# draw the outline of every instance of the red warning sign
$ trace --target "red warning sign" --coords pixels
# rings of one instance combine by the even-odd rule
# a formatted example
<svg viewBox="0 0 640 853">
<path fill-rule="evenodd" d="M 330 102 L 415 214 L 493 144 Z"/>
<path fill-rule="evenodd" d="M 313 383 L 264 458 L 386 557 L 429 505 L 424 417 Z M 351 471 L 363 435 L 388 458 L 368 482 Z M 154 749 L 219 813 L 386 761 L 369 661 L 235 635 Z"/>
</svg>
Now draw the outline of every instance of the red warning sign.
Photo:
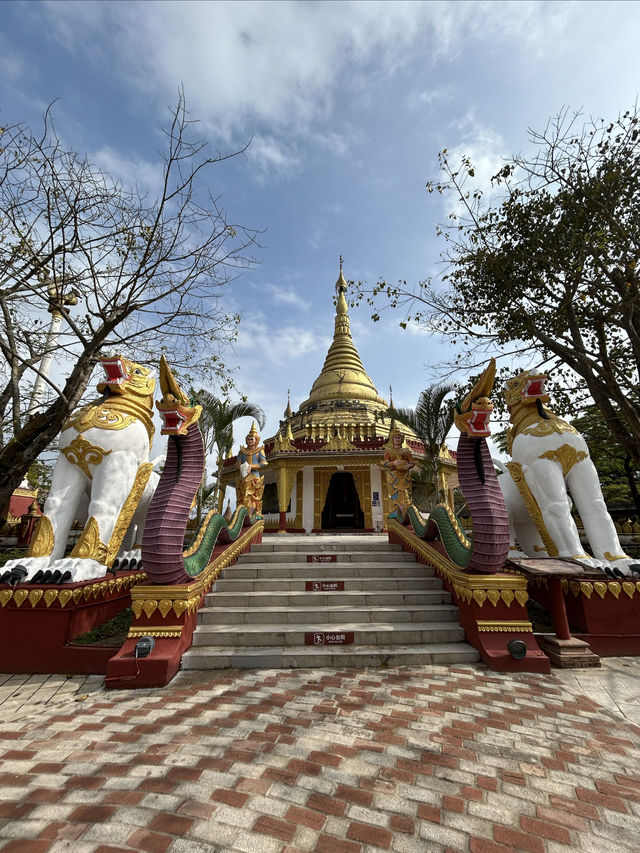
<svg viewBox="0 0 640 853">
<path fill-rule="evenodd" d="M 337 554 L 309 554 L 306 558 L 307 562 L 318 563 L 328 563 L 337 562 Z"/>
<path fill-rule="evenodd" d="M 345 582 L 343 581 L 334 580 L 328 581 L 316 580 L 318 581 L 306 581 L 305 586 L 305 591 L 321 592 L 334 591 L 344 591 L 345 587 Z"/>
</svg>

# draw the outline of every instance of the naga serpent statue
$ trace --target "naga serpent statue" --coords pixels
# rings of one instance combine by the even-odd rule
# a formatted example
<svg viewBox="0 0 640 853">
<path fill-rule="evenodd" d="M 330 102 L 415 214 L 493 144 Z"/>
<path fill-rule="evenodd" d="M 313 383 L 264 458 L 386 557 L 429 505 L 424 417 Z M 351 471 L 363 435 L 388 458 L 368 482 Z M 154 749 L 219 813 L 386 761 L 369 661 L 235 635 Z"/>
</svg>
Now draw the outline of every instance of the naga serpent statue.
<svg viewBox="0 0 640 853">
<path fill-rule="evenodd" d="M 216 544 L 234 541 L 243 527 L 250 523 L 247 509 L 239 508 L 228 524 L 222 515 L 212 512 L 206 516 L 191 547 L 183 552 L 184 536 L 193 500 L 200 485 L 205 464 L 204 445 L 198 422 L 203 407 L 194 404 L 183 392 L 173 376 L 166 359 L 162 355 L 159 378 L 162 398 L 156 405 L 163 422 L 161 433 L 169 436 L 166 463 L 148 511 L 142 542 L 142 554 L 143 566 L 151 583 L 170 585 L 190 582 L 206 568 Z"/>
<path fill-rule="evenodd" d="M 416 533 L 422 538 L 442 550 L 455 565 L 466 572 L 487 574 L 499 572 L 509 552 L 509 520 L 507 510 L 486 440 L 490 434 L 489 420 L 493 407 L 489 398 L 495 379 L 496 366 L 494 358 L 468 395 L 456 405 L 455 424 L 461 433 L 457 447 L 458 476 L 460 485 L 473 519 L 473 532 L 469 540 L 464 534 L 451 510 L 444 506 L 437 506 L 425 520 L 413 504 L 408 508 L 407 515 Z"/>
</svg>

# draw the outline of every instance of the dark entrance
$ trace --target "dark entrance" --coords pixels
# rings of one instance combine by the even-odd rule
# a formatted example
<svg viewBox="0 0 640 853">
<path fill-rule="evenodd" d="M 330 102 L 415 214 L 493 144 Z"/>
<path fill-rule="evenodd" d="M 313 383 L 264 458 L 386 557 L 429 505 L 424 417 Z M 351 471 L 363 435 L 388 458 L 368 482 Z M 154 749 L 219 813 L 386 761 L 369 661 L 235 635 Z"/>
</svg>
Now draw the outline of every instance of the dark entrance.
<svg viewBox="0 0 640 853">
<path fill-rule="evenodd" d="M 352 473 L 344 472 L 337 472 L 331 476 L 321 520 L 323 530 L 332 529 L 364 529 L 364 516 L 360 504 Z"/>
</svg>

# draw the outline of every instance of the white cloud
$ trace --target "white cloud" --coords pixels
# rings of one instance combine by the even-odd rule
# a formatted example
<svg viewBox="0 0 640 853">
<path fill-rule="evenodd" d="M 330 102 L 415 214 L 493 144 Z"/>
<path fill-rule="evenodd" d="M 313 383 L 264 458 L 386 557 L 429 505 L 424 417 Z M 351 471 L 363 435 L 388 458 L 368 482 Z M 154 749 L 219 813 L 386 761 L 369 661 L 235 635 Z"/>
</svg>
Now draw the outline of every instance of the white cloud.
<svg viewBox="0 0 640 853">
<path fill-rule="evenodd" d="M 149 97 L 166 105 L 182 81 L 194 111 L 214 135 L 229 141 L 269 123 L 288 135 L 305 135 L 332 111 L 334 99 L 344 90 L 363 93 L 375 86 L 375 80 L 390 75 L 419 55 L 432 64 L 459 55 L 472 41 L 489 42 L 494 51 L 502 42 L 518 42 L 521 50 L 548 50 L 573 13 L 573 4 L 522 2 L 515 4 L 472 2 L 415 3 L 399 2 L 342 2 L 338 3 L 244 2 L 49 3 L 31 14 L 48 13 L 48 29 L 68 51 L 86 54 L 87 60 L 109 65 L 109 72 L 122 74 L 148 102 Z M 338 132 L 325 140 L 339 156 L 344 151 L 345 141 Z"/>
<path fill-rule="evenodd" d="M 277 303 L 293 306 L 305 310 L 309 308 L 309 302 L 303 298 L 293 289 L 272 284 L 268 284 L 265 288 L 271 296 L 272 300 Z"/>
<path fill-rule="evenodd" d="M 104 146 L 92 154 L 90 159 L 104 172 L 116 180 L 120 181 L 126 186 L 137 186 L 142 194 L 148 193 L 154 195 L 162 190 L 163 174 L 163 164 L 159 162 L 154 163 L 137 157 L 128 157 L 115 149 L 108 146 Z"/>
<path fill-rule="evenodd" d="M 312 330 L 290 325 L 274 327 L 261 320 L 243 319 L 240 325 L 235 348 L 244 358 L 248 355 L 253 354 L 260 359 L 260 362 L 279 367 L 289 367 L 302 358 L 312 353 L 326 351 L 332 338 Z"/>
<path fill-rule="evenodd" d="M 265 180 L 271 175 L 285 176 L 294 173 L 300 165 L 300 158 L 284 145 L 271 136 L 255 135 L 251 141 L 246 153 L 247 159 L 254 169 L 254 173 L 261 182 Z"/>
</svg>

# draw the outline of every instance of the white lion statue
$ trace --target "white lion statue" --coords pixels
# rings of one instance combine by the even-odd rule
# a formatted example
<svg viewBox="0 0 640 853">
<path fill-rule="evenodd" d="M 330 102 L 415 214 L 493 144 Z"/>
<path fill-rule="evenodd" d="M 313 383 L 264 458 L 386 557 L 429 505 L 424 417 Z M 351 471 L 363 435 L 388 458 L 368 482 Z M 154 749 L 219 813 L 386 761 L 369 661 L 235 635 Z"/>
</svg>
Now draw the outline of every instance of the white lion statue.
<svg viewBox="0 0 640 853">
<path fill-rule="evenodd" d="M 159 478 L 153 469 L 160 459 L 148 462 L 154 428 L 152 422 L 155 381 L 152 371 L 121 356 L 101 359 L 106 378 L 97 387 L 102 397 L 78 410 L 64 425 L 59 440 L 60 454 L 55 467 L 44 514 L 40 519 L 26 557 L 6 563 L 5 570 L 20 565 L 27 569 L 26 581 L 32 580 L 42 569 L 59 570 L 61 581 L 76 581 L 102 577 L 118 556 L 130 556 L 139 551 L 146 513 Z M 70 529 L 75 519 L 86 522 L 81 535 L 69 557 L 63 558 Z"/>
<path fill-rule="evenodd" d="M 513 459 L 505 467 L 498 463 L 505 473 L 498 478 L 509 510 L 511 542 L 510 556 L 573 558 L 591 567 L 597 567 L 614 574 L 631 575 L 631 567 L 640 569 L 640 563 L 624 553 L 602 495 L 599 479 L 585 440 L 576 429 L 553 413 L 545 404 L 550 400 L 543 387 L 548 376 L 528 371 L 506 382 L 505 395 L 511 423 L 507 436 L 507 448 Z M 577 528 L 571 514 L 572 498 L 579 513 L 592 553 L 588 555 L 581 544 Z M 522 551 L 516 549 L 516 539 Z"/>
</svg>

